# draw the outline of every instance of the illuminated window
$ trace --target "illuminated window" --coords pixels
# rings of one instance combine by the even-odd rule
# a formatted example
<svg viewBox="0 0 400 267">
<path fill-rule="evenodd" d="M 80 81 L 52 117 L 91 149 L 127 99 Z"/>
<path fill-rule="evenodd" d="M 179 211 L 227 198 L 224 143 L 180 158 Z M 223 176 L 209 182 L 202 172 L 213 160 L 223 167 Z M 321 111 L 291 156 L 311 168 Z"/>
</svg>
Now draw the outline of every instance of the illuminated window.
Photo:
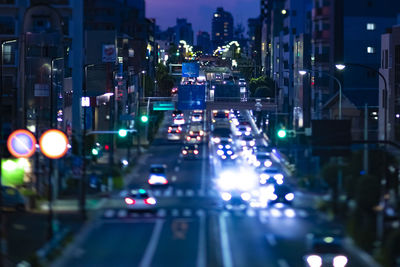
<svg viewBox="0 0 400 267">
<path fill-rule="evenodd" d="M 369 47 L 371 46 L 367 47 L 367 53 L 368 53 L 370 54 L 375 53 L 375 48 L 373 47 Z"/>
<path fill-rule="evenodd" d="M 366 27 L 368 31 L 369 30 L 375 30 L 376 28 L 376 27 L 375 23 L 367 23 Z"/>
<path fill-rule="evenodd" d="M 219 14 L 215 13 L 217 14 L 214 14 L 214 17 L 219 17 Z"/>
<path fill-rule="evenodd" d="M 214 35 L 219 36 L 220 36 L 220 33 L 217 33 Z"/>
</svg>

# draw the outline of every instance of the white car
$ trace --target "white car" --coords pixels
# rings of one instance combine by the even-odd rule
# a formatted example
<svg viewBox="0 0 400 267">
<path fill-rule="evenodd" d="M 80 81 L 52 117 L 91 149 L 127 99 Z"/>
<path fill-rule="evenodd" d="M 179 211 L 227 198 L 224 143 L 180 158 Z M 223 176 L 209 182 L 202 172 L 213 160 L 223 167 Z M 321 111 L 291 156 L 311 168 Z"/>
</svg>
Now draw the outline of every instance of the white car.
<svg viewBox="0 0 400 267">
<path fill-rule="evenodd" d="M 180 140 L 181 138 L 182 127 L 178 125 L 172 125 L 168 127 L 168 132 L 167 136 L 168 140 Z"/>
<path fill-rule="evenodd" d="M 126 207 L 129 210 L 154 210 L 157 206 L 157 200 L 149 192 L 144 189 L 133 189 L 122 193 Z"/>
<path fill-rule="evenodd" d="M 203 118 L 202 119 L 202 115 L 198 113 L 194 113 L 192 116 L 192 122 L 201 122 Z"/>
<path fill-rule="evenodd" d="M 150 172 L 148 180 L 149 185 L 155 186 L 160 185 L 167 185 L 168 183 L 168 181 L 166 173 L 166 169 L 167 169 L 166 165 L 162 164 L 152 164 L 150 167 Z"/>
<path fill-rule="evenodd" d="M 173 122 L 174 124 L 179 125 L 185 124 L 185 120 L 183 116 L 177 115 L 173 120 Z"/>
</svg>

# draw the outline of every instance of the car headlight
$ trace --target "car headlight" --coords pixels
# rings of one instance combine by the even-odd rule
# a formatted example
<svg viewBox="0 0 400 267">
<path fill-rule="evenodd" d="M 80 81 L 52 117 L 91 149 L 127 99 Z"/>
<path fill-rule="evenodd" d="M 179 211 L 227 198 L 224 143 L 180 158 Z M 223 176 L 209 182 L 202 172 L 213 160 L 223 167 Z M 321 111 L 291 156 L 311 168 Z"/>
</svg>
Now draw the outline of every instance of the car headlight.
<svg viewBox="0 0 400 267">
<path fill-rule="evenodd" d="M 348 261 L 347 257 L 342 255 L 338 255 L 340 256 L 335 256 L 333 260 L 333 266 L 336 267 L 345 267 Z"/>
<path fill-rule="evenodd" d="M 218 145 L 219 150 L 220 149 L 223 149 L 223 145 Z"/>
<path fill-rule="evenodd" d="M 282 174 L 275 174 L 274 177 L 276 180 L 282 180 L 284 178 Z"/>
<path fill-rule="evenodd" d="M 241 144 L 242 146 L 246 146 L 246 141 L 243 141 L 242 139 Z"/>
<path fill-rule="evenodd" d="M 270 176 L 268 174 L 262 173 L 260 176 L 261 179 L 266 180 L 270 178 Z"/>
<path fill-rule="evenodd" d="M 288 201 L 292 201 L 294 198 L 294 194 L 293 193 L 289 193 L 285 195 L 285 199 Z"/>
<path fill-rule="evenodd" d="M 224 154 L 223 150 L 219 149 L 217 152 L 218 155 L 221 156 Z"/>
<path fill-rule="evenodd" d="M 225 147 L 226 149 L 230 149 L 232 147 L 230 145 L 226 145 Z"/>
<path fill-rule="evenodd" d="M 216 137 L 212 138 L 212 140 L 213 142 L 218 144 L 219 142 L 220 144 L 221 139 L 219 137 Z"/>
<path fill-rule="evenodd" d="M 264 163 L 264 166 L 267 167 L 271 167 L 272 165 L 272 161 L 268 160 L 267 159 Z"/>
<path fill-rule="evenodd" d="M 276 194 L 272 194 L 270 198 L 272 200 L 276 200 L 278 198 Z"/>
<path fill-rule="evenodd" d="M 309 256 L 308 256 L 306 260 L 310 267 L 318 267 L 322 266 L 322 258 L 320 256 L 316 255 L 311 255 Z"/>
<path fill-rule="evenodd" d="M 244 201 L 248 201 L 252 198 L 251 197 L 250 193 L 246 192 L 243 192 L 241 195 L 241 197 Z"/>
<path fill-rule="evenodd" d="M 257 167 L 259 167 L 261 164 L 261 162 L 259 161 L 257 161 L 253 164 Z"/>
<path fill-rule="evenodd" d="M 230 150 L 228 150 L 227 153 L 228 155 L 232 155 L 233 152 Z"/>
<path fill-rule="evenodd" d="M 255 141 L 251 141 L 249 142 L 250 146 L 254 146 L 255 145 Z"/>
<path fill-rule="evenodd" d="M 231 198 L 231 194 L 227 192 L 223 192 L 221 195 L 222 199 L 225 201 L 229 201 Z"/>
<path fill-rule="evenodd" d="M 236 159 L 237 158 L 237 154 L 234 154 L 233 156 L 232 154 L 230 158 L 232 159 Z"/>
<path fill-rule="evenodd" d="M 224 155 L 221 156 L 222 159 L 226 159 L 226 156 Z"/>
</svg>

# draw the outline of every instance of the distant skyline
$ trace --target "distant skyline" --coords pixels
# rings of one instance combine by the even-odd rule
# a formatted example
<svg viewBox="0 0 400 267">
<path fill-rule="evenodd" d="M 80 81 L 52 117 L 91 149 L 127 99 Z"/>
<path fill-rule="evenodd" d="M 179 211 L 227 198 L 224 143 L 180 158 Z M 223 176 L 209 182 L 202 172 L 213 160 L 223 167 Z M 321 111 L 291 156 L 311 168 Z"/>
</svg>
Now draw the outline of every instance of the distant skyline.
<svg viewBox="0 0 400 267">
<path fill-rule="evenodd" d="M 247 22 L 248 18 L 253 18 L 259 16 L 260 10 L 260 0 L 146 0 L 146 18 L 155 18 L 157 25 L 159 25 L 162 30 L 166 30 L 168 27 L 175 26 L 177 18 L 186 18 L 192 25 L 195 37 L 199 30 L 209 32 L 211 35 L 211 22 L 213 13 L 216 11 L 217 7 L 222 7 L 227 11 L 231 13 L 234 19 L 234 25 L 241 23 L 247 31 Z"/>
</svg>

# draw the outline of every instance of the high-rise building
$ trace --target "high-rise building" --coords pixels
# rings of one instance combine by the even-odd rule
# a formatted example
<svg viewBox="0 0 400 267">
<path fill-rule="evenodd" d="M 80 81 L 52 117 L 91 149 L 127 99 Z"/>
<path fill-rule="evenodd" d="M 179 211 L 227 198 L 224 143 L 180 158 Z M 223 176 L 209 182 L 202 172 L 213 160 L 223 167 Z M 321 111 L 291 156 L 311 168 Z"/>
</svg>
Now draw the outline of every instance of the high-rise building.
<svg viewBox="0 0 400 267">
<path fill-rule="evenodd" d="M 222 46 L 229 42 L 233 40 L 233 33 L 234 27 L 233 22 L 233 18 L 231 14 L 223 9 L 222 7 L 218 7 L 216 11 L 213 15 L 212 22 L 212 40 L 214 48 L 214 49 L 219 46 Z"/>
<path fill-rule="evenodd" d="M 248 25 L 249 51 L 248 55 L 253 61 L 254 66 L 255 64 L 256 70 L 256 74 L 259 72 L 261 65 L 261 19 L 260 17 L 256 18 L 249 18 L 248 21 Z"/>
<path fill-rule="evenodd" d="M 195 44 L 193 42 L 193 33 L 192 24 L 187 22 L 187 19 L 179 18 L 178 17 L 176 21 L 175 32 L 175 44 L 177 44 L 178 45 L 181 40 L 184 40 L 187 44 L 191 45 Z"/>
<path fill-rule="evenodd" d="M 343 91 L 352 90 L 359 90 L 361 99 L 363 95 L 362 90 L 378 90 L 379 80 L 377 72 L 372 70 L 378 70 L 380 65 L 380 40 L 381 34 L 385 33 L 385 29 L 396 23 L 396 16 L 400 11 L 400 2 L 389 0 L 355 0 L 351 1 L 343 0 L 333 0 L 327 1 L 313 0 L 312 23 L 312 53 L 311 57 L 313 68 L 320 72 L 327 72 L 332 75 L 340 76 L 342 83 Z M 327 75 L 317 74 L 313 78 L 313 107 L 314 111 L 313 118 L 324 118 L 329 115 L 323 109 L 324 104 L 333 94 L 339 90 L 337 83 Z M 341 62 L 363 65 L 365 67 L 348 65 L 345 70 L 338 74 L 334 65 Z M 343 114 L 345 119 L 345 110 Z"/>
<path fill-rule="evenodd" d="M 199 31 L 197 35 L 197 46 L 202 50 L 203 54 L 208 54 L 212 53 L 212 47 L 209 33 L 204 31 Z"/>
</svg>

